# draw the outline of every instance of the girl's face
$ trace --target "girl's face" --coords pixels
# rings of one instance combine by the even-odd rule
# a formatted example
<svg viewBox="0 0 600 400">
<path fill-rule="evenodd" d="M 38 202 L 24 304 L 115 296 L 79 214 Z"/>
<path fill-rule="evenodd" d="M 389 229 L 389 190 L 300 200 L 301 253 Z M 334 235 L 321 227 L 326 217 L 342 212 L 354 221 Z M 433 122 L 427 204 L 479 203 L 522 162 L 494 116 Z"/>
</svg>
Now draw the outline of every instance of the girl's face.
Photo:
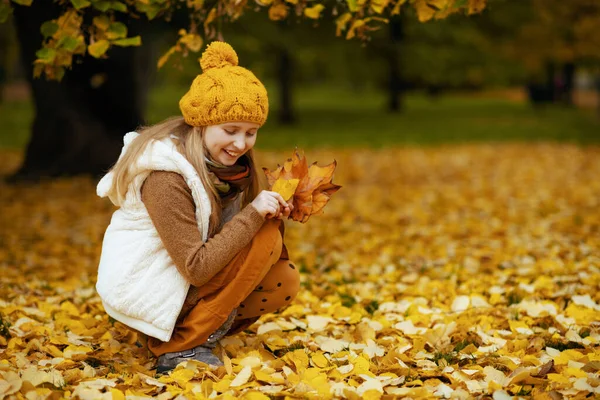
<svg viewBox="0 0 600 400">
<path fill-rule="evenodd" d="M 203 137 L 204 143 L 213 161 L 215 161 L 227 166 L 234 165 L 240 157 L 254 147 L 256 140 L 259 125 L 251 122 L 230 122 L 217 125 L 212 125 L 205 128 Z"/>
</svg>

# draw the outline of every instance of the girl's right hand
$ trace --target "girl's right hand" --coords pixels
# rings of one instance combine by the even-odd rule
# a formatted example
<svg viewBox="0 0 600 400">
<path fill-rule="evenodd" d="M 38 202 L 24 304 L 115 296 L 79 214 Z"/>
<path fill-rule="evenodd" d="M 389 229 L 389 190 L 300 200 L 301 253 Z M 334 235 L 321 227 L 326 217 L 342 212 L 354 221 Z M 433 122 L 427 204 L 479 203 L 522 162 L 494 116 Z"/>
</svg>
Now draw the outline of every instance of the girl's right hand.
<svg viewBox="0 0 600 400">
<path fill-rule="evenodd" d="M 270 191 L 262 190 L 250 204 L 259 212 L 259 214 L 265 218 L 270 218 L 279 217 L 283 214 L 289 215 L 293 206 L 287 203 L 279 193 Z"/>
</svg>

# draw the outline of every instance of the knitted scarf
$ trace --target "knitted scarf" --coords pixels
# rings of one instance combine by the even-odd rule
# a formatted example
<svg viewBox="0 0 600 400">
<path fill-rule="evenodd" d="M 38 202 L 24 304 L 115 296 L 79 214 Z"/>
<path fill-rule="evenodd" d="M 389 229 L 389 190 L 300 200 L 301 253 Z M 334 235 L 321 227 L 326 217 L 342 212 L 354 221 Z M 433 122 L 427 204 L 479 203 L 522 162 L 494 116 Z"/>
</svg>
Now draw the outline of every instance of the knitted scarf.
<svg viewBox="0 0 600 400">
<path fill-rule="evenodd" d="M 206 164 L 209 171 L 209 175 L 223 202 L 224 201 L 231 200 L 250 185 L 251 181 L 250 166 L 246 156 L 242 156 L 237 163 L 231 166 L 226 166 L 206 157 Z"/>
</svg>

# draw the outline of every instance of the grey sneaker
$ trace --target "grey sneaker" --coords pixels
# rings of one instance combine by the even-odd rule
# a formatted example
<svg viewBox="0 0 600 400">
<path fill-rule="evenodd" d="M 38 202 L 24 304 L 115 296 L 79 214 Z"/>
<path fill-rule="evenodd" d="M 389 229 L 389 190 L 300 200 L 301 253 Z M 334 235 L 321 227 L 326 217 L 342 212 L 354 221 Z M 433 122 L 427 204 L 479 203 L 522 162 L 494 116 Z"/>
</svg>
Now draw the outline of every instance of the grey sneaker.
<svg viewBox="0 0 600 400">
<path fill-rule="evenodd" d="M 201 345 L 189 350 L 178 352 L 167 353 L 159 356 L 156 370 L 157 374 L 163 374 L 172 370 L 180 363 L 185 361 L 194 360 L 200 361 L 212 366 L 218 367 L 223 365 L 222 361 L 212 353 L 213 347 Z"/>
<path fill-rule="evenodd" d="M 234 309 L 223 325 L 210 335 L 206 342 L 191 349 L 178 352 L 166 353 L 159 356 L 156 369 L 157 374 L 163 374 L 172 370 L 180 363 L 185 361 L 194 360 L 200 361 L 212 366 L 218 367 L 225 365 L 218 357 L 213 354 L 213 350 L 216 346 L 217 342 L 226 335 L 232 325 L 236 315 L 237 309 Z"/>
</svg>

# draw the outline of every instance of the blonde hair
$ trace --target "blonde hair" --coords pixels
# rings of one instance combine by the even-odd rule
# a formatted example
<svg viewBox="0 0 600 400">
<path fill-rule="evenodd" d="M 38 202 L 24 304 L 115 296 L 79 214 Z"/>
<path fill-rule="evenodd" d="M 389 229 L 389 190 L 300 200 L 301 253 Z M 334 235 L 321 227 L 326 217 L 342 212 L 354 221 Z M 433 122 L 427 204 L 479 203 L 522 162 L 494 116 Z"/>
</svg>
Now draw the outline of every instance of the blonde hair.
<svg viewBox="0 0 600 400">
<path fill-rule="evenodd" d="M 110 170 L 114 175 L 112 185 L 109 192 L 109 196 L 118 200 L 119 204 L 123 202 L 130 184 L 139 171 L 135 169 L 136 161 L 141 155 L 149 143 L 154 140 L 160 140 L 174 136 L 176 148 L 195 169 L 208 195 L 211 205 L 211 216 L 210 216 L 208 237 L 214 236 L 219 230 L 223 204 L 219 195 L 210 178 L 209 172 L 205 162 L 205 154 L 206 150 L 203 140 L 204 128 L 190 126 L 185 122 L 183 117 L 174 117 L 151 126 L 142 127 L 137 130 L 139 134 L 131 143 L 125 153 Z M 246 153 L 250 167 L 251 183 L 242 193 L 242 208 L 250 203 L 264 186 L 264 180 L 257 174 L 254 153 L 252 149 Z"/>
</svg>

